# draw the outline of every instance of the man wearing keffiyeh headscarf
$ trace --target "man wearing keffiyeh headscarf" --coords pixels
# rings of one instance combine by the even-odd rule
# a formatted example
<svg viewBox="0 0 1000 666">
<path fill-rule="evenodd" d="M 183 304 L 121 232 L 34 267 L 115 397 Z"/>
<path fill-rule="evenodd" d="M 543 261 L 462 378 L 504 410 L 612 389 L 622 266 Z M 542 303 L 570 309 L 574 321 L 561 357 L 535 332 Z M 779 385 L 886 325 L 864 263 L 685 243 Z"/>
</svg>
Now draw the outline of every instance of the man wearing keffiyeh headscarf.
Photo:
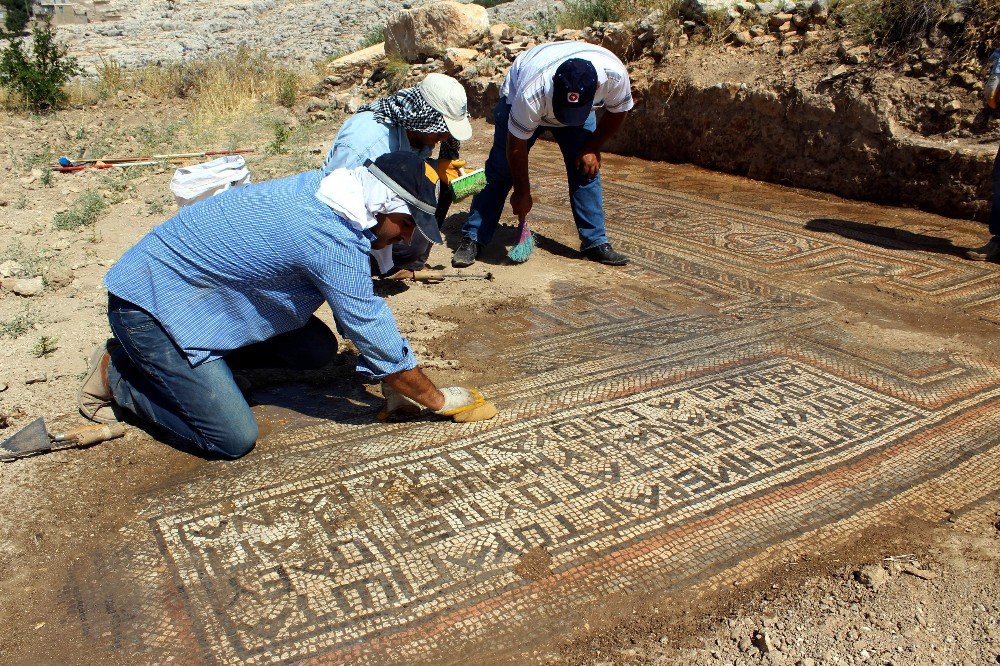
<svg viewBox="0 0 1000 666">
<path fill-rule="evenodd" d="M 437 163 L 438 174 L 445 184 L 459 175 L 458 169 L 465 164 L 459 157 L 460 142 L 471 138 L 472 130 L 468 118 L 466 93 L 458 81 L 443 74 L 431 73 L 417 86 L 405 89 L 362 106 L 357 113 L 345 122 L 336 136 L 322 167 L 324 172 L 329 173 L 339 168 L 356 168 L 384 153 L 403 150 L 416 153 L 422 158 L 430 158 L 435 145 L 441 143 Z M 417 270 L 423 268 L 430 250 L 430 243 L 416 235 L 409 245 L 400 244 L 393 247 L 391 263 L 379 258 L 379 271 L 384 274 L 402 270 Z M 437 218 L 442 221 L 450 202 L 447 188 L 443 188 Z"/>
</svg>

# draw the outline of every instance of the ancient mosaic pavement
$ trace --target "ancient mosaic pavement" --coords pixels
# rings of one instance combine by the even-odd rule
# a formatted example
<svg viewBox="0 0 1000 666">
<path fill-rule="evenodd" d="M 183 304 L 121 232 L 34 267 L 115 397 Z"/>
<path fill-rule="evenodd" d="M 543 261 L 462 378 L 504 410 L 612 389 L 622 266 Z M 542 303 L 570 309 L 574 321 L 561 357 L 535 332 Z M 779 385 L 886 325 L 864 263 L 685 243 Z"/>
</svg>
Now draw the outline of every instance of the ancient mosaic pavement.
<svg viewBox="0 0 1000 666">
<path fill-rule="evenodd" d="M 804 226 L 802 214 L 766 211 L 644 184 L 629 172 L 607 183 L 608 208 L 625 209 L 638 224 L 616 224 L 615 239 L 635 257 L 629 285 L 611 290 L 564 283 L 549 301 L 483 330 L 459 352 L 466 357 L 502 357 L 513 378 L 485 387 L 502 408 L 495 422 L 461 426 L 433 421 L 372 425 L 373 406 L 345 408 L 342 417 L 285 433 L 282 446 L 151 498 L 146 514 L 123 534 L 121 554 L 80 564 L 66 593 L 83 634 L 141 660 L 259 664 L 286 661 L 405 663 L 523 655 L 563 637 L 596 607 L 631 596 L 721 585 L 747 574 L 743 566 L 796 551 L 807 538 L 849 543 L 859 523 L 902 513 L 937 520 L 998 491 L 1000 367 L 959 351 L 878 348 L 837 326 L 838 304 L 798 289 L 796 279 L 874 283 L 919 304 L 938 303 L 996 322 L 1000 270 L 936 254 L 868 245 Z M 555 191 L 563 186 L 555 175 L 545 185 Z"/>
</svg>

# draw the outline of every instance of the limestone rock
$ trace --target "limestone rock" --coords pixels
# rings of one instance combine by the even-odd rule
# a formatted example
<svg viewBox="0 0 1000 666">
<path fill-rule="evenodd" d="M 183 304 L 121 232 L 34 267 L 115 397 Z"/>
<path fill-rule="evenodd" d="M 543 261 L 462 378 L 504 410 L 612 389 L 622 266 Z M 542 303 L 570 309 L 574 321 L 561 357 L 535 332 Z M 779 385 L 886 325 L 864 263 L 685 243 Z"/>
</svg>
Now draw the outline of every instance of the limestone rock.
<svg viewBox="0 0 1000 666">
<path fill-rule="evenodd" d="M 13 260 L 6 260 L 0 264 L 0 278 L 8 278 L 17 276 L 24 272 L 23 266 L 19 263 Z"/>
<path fill-rule="evenodd" d="M 0 281 L 0 285 L 3 289 L 11 291 L 19 296 L 28 297 L 36 296 L 42 292 L 44 288 L 43 278 L 39 277 L 29 279 L 23 278 L 5 278 Z"/>
<path fill-rule="evenodd" d="M 385 51 L 387 56 L 400 58 L 408 62 L 415 63 L 444 52 L 448 47 L 465 47 L 473 45 L 489 32 L 489 19 L 485 8 L 474 4 L 464 4 L 447 0 L 424 5 L 415 9 L 396 12 L 388 20 L 385 30 Z"/>
<path fill-rule="evenodd" d="M 684 18 L 695 19 L 703 19 L 712 14 L 722 11 L 729 13 L 732 17 L 740 13 L 736 7 L 740 0 L 684 0 L 681 7 L 681 14 Z"/>
<path fill-rule="evenodd" d="M 444 54 L 444 64 L 447 71 L 454 72 L 460 71 L 466 68 L 478 58 L 479 53 L 476 49 L 460 48 L 447 48 Z"/>
<path fill-rule="evenodd" d="M 866 587 L 875 591 L 884 586 L 888 579 L 888 575 L 884 568 L 878 565 L 867 565 L 854 572 L 854 579 Z"/>
</svg>

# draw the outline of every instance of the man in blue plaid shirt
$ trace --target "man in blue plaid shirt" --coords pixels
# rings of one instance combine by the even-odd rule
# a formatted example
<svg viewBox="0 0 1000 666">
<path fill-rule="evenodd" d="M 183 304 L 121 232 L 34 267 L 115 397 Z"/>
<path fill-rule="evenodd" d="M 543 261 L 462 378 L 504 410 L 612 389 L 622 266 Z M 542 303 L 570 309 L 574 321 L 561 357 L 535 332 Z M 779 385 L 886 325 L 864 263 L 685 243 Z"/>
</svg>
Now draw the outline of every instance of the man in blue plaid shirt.
<svg viewBox="0 0 1000 666">
<path fill-rule="evenodd" d="M 461 422 L 493 417 L 497 410 L 475 390 L 452 386 L 440 390 L 422 373 L 384 300 L 374 295 L 368 254 L 391 250 L 393 243 L 408 242 L 416 230 L 432 242 L 443 242 L 433 215 L 440 187 L 435 168 L 412 152 L 393 152 L 353 169 L 308 172 L 279 180 L 237 188 L 182 209 L 175 217 L 155 228 L 117 262 L 104 279 L 109 292 L 109 320 L 115 339 L 95 350 L 79 398 L 81 413 L 94 420 L 107 421 L 114 405 L 166 429 L 195 450 L 214 457 L 239 458 L 253 448 L 258 435 L 257 423 L 232 374 L 233 367 L 280 367 L 301 369 L 325 365 L 337 351 L 336 337 L 313 313 L 325 301 L 330 304 L 339 333 L 352 340 L 359 353 L 357 371 L 369 379 L 382 381 L 387 404 L 380 417 L 428 409 Z"/>
</svg>

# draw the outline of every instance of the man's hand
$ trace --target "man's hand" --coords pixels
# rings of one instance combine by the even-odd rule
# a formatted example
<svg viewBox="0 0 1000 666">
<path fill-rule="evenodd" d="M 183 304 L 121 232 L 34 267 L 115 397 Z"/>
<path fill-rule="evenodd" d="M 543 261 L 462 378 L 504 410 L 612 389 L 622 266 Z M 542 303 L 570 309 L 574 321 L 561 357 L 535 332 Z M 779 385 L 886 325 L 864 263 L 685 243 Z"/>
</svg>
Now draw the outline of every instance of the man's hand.
<svg viewBox="0 0 1000 666">
<path fill-rule="evenodd" d="M 386 400 L 385 404 L 377 414 L 377 418 L 382 421 L 410 418 L 418 414 L 423 408 L 420 404 L 403 395 L 394 389 L 388 383 L 382 382 L 382 389 L 383 396 Z"/>
<path fill-rule="evenodd" d="M 576 167 L 581 174 L 592 180 L 598 175 L 601 164 L 601 159 L 599 151 L 587 151 L 580 154 L 575 162 Z"/>
<path fill-rule="evenodd" d="M 448 387 L 440 389 L 445 399 L 444 407 L 435 411 L 436 414 L 452 418 L 456 422 L 464 423 L 478 421 L 493 418 L 497 413 L 496 407 L 485 399 L 478 390 L 461 387 Z"/>
<path fill-rule="evenodd" d="M 443 183 L 447 184 L 461 176 L 459 169 L 465 166 L 466 160 L 457 160 L 439 159 L 437 163 L 436 170 L 440 179 Z"/>
<path fill-rule="evenodd" d="M 526 217 L 530 211 L 533 205 L 533 201 L 530 190 L 520 192 L 516 191 L 511 195 L 510 200 L 511 207 L 515 215 L 519 218 Z"/>
</svg>

